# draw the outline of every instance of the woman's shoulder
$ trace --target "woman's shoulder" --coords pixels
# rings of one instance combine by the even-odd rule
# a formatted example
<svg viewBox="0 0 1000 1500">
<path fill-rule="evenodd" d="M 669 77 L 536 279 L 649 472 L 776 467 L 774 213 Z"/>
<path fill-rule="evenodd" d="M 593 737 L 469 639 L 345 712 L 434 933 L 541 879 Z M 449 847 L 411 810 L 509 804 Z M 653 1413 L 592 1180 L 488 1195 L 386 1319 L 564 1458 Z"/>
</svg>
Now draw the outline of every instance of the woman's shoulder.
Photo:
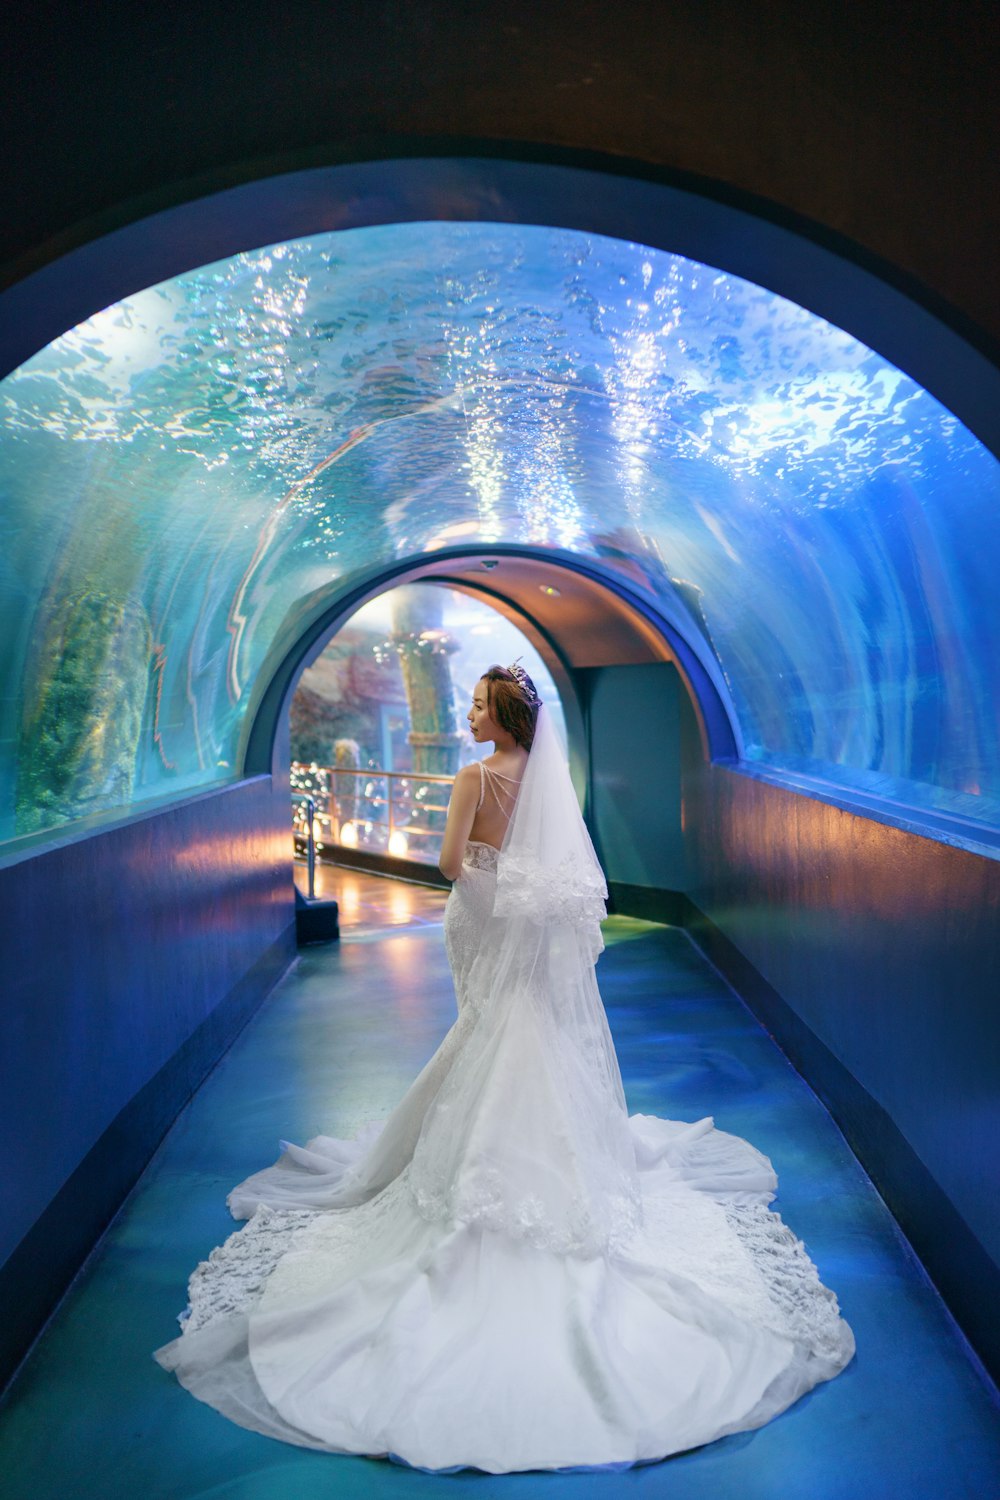
<svg viewBox="0 0 1000 1500">
<path fill-rule="evenodd" d="M 479 762 L 473 761 L 460 768 L 456 774 L 454 780 L 455 787 L 470 788 L 474 786 L 479 788 L 481 773 L 479 767 Z"/>
<path fill-rule="evenodd" d="M 519 755 L 501 755 L 494 753 L 483 760 L 482 764 L 487 771 L 492 771 L 508 780 L 520 780 L 527 763 L 527 754 Z"/>
</svg>

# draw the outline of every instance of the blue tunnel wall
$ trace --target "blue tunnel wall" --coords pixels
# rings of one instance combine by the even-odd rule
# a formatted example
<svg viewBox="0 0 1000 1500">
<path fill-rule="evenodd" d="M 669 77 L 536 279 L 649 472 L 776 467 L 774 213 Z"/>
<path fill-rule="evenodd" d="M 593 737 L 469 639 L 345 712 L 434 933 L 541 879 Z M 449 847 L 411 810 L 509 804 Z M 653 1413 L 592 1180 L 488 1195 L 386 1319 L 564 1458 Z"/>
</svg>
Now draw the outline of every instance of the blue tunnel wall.
<svg viewBox="0 0 1000 1500">
<path fill-rule="evenodd" d="M 0 1130 L 13 1146 L 4 1169 L 4 1210 L 0 1253 L 0 1383 L 10 1375 L 182 1107 L 296 954 L 287 781 L 260 776 L 0 862 L 0 994 L 3 998 L 3 1046 L 0 1052 Z"/>
<path fill-rule="evenodd" d="M 994 1378 L 1000 1377 L 1000 1333 L 994 1311 L 1000 1303 L 1000 1067 L 1000 863 L 994 858 L 961 849 L 703 760 L 693 725 L 687 723 L 682 797 L 689 930 L 826 1103 Z"/>
<path fill-rule="evenodd" d="M 1000 1047 L 1000 861 L 874 819 L 708 759 L 690 699 L 670 665 L 592 669 L 580 675 L 591 754 L 590 820 L 618 910 L 682 924 L 750 1006 L 827 1104 L 988 1368 L 1000 1372 L 1000 1333 L 992 1310 L 1000 1304 L 1000 1099 L 997 1094 Z"/>
<path fill-rule="evenodd" d="M 37 356 L 4 385 L 4 637 L 13 671 L 0 694 L 0 810 L 10 842 L 2 860 L 7 1097 L 30 1122 L 5 1274 L 24 1298 L 20 1345 L 86 1245 L 51 1259 L 62 1223 L 102 1185 L 87 1232 L 97 1233 L 169 1117 L 291 956 L 287 794 L 279 777 L 243 778 L 254 705 L 309 623 L 357 573 L 466 542 L 486 549 L 516 540 L 577 554 L 629 586 L 683 636 L 729 710 L 743 765 L 707 766 L 689 733 L 678 783 L 683 917 L 828 1098 L 985 1356 L 997 1357 L 981 1311 L 996 1294 L 1000 1249 L 991 1204 L 996 1128 L 996 809 L 1000 780 L 992 576 L 1000 511 L 995 457 L 919 385 L 844 333 L 734 277 L 645 246 L 556 231 L 442 225 L 380 230 L 353 262 L 349 236 L 243 255 L 113 308 Z M 64 707 L 87 688 L 86 710 L 69 742 L 50 743 Z M 45 769 L 60 761 L 73 771 L 47 800 Z M 643 871 L 625 860 L 619 882 L 638 888 Z M 956 1234 L 930 1233 L 931 1204 Z M 38 986 L 24 963 L 46 949 Z"/>
</svg>

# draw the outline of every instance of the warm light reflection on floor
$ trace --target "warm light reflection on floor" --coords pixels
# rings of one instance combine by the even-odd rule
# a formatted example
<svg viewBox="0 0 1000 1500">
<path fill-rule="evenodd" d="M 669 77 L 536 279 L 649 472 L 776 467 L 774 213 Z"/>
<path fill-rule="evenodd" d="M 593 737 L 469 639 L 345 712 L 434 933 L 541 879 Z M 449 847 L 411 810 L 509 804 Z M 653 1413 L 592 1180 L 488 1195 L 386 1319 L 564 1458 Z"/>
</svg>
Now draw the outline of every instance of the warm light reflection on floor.
<svg viewBox="0 0 1000 1500">
<path fill-rule="evenodd" d="M 423 886 L 330 864 L 316 864 L 315 895 L 335 899 L 339 902 L 342 939 L 346 941 L 357 940 L 389 927 L 402 928 L 440 924 L 448 892 L 444 889 Z M 300 889 L 305 891 L 307 878 L 304 864 L 296 861 L 295 880 Z"/>
</svg>

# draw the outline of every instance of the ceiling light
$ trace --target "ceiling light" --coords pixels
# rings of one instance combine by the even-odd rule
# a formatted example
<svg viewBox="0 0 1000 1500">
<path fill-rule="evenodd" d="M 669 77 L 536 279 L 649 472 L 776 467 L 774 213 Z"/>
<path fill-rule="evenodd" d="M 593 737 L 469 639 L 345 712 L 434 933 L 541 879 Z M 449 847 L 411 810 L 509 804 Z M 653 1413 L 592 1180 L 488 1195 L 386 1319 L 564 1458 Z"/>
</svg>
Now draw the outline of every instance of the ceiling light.
<svg viewBox="0 0 1000 1500">
<path fill-rule="evenodd" d="M 560 589 L 550 584 L 539 584 L 540 591 L 548 597 L 560 597 L 561 593 Z"/>
</svg>

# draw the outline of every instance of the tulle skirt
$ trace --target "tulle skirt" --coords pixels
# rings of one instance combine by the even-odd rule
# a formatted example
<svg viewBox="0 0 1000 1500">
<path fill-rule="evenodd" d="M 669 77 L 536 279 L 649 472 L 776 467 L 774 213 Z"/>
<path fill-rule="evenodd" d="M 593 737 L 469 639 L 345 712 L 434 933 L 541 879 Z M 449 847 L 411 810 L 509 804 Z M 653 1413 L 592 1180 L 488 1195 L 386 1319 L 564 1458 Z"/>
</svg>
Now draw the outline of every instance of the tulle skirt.
<svg viewBox="0 0 1000 1500">
<path fill-rule="evenodd" d="M 234 1189 L 230 1207 L 250 1221 L 195 1270 L 182 1335 L 155 1355 L 189 1390 L 240 1425 L 298 1445 L 333 1452 L 390 1456 L 431 1471 L 471 1466 L 489 1472 L 629 1465 L 653 1460 L 765 1422 L 848 1363 L 854 1338 L 802 1245 L 769 1207 L 777 1182 L 767 1157 L 706 1119 L 688 1124 L 625 1114 L 613 1079 L 602 1078 L 603 1041 L 590 1035 L 576 1050 L 528 986 L 514 986 L 500 1006 L 485 990 L 477 965 L 494 941 L 490 857 L 474 854 L 449 900 L 446 929 L 460 1009 L 455 1025 L 389 1121 L 348 1142 L 320 1136 Z"/>
</svg>

